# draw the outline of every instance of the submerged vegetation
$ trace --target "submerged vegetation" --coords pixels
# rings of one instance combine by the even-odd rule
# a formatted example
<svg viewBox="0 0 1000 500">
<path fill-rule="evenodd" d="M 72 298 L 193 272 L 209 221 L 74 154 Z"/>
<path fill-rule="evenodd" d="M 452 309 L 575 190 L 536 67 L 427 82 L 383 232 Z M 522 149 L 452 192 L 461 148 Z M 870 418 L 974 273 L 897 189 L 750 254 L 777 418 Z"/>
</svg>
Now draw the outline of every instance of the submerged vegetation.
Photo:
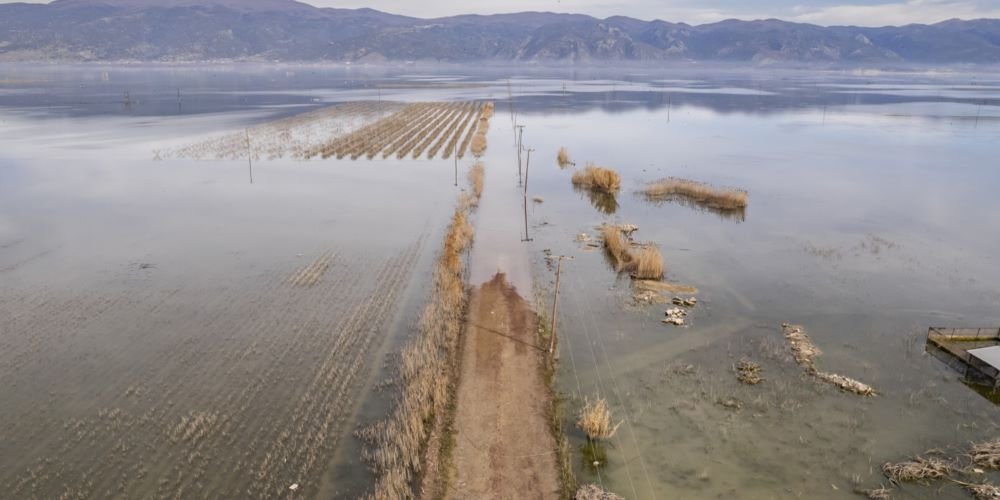
<svg viewBox="0 0 1000 500">
<path fill-rule="evenodd" d="M 619 174 L 611 169 L 590 164 L 586 168 L 573 174 L 571 181 L 575 186 L 604 192 L 613 194 L 619 192 L 621 185 L 621 178 Z"/>
<path fill-rule="evenodd" d="M 763 381 L 761 374 L 762 369 L 760 364 L 744 359 L 739 362 L 736 367 L 737 377 L 740 382 L 747 385 L 757 385 Z"/>
<path fill-rule="evenodd" d="M 882 469 L 887 478 L 896 483 L 903 482 L 909 482 L 933 480 L 945 478 L 949 475 L 952 469 L 950 465 L 941 460 L 934 458 L 924 459 L 917 456 L 915 459 L 897 463 L 887 463 L 883 464 Z"/>
<path fill-rule="evenodd" d="M 736 210 L 745 208 L 748 204 L 748 194 L 745 190 L 725 189 L 718 189 L 707 184 L 685 179 L 673 178 L 667 178 L 648 184 L 643 191 L 646 197 L 653 201 L 664 201 L 679 197 L 683 198 L 703 206 L 720 210 Z"/>
<path fill-rule="evenodd" d="M 623 422 L 612 424 L 612 416 L 605 399 L 598 398 L 591 402 L 588 397 L 584 406 L 581 410 L 577 423 L 577 427 L 584 431 L 591 441 L 606 440 L 613 437 Z"/>
</svg>

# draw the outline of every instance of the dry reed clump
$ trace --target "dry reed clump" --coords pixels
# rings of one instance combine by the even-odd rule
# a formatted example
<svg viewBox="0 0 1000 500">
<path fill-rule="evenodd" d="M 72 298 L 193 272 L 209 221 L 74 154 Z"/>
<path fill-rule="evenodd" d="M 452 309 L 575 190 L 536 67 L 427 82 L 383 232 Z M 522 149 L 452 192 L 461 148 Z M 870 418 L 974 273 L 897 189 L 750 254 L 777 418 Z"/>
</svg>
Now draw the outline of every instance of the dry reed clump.
<svg viewBox="0 0 1000 500">
<path fill-rule="evenodd" d="M 589 484 L 579 488 L 574 495 L 574 500 L 624 500 L 624 497 L 605 490 L 594 484 Z"/>
<path fill-rule="evenodd" d="M 565 147 L 561 147 L 557 155 L 557 160 L 560 167 L 564 169 L 574 164 L 571 160 L 568 151 Z"/>
<path fill-rule="evenodd" d="M 607 406 L 607 402 L 603 398 L 599 398 L 592 402 L 587 398 L 576 425 L 587 434 L 588 438 L 592 441 L 609 439 L 613 437 L 620 426 L 622 422 L 612 425 L 612 416 Z"/>
<path fill-rule="evenodd" d="M 654 245 L 649 244 L 644 246 L 632 254 L 632 270 L 631 274 L 633 278 L 648 280 L 648 279 L 657 280 L 662 279 L 664 274 L 664 265 L 663 258 L 658 248 Z"/>
<path fill-rule="evenodd" d="M 743 359 L 736 365 L 737 377 L 740 382 L 749 385 L 757 385 L 763 381 L 761 374 L 762 368 L 758 363 Z"/>
<path fill-rule="evenodd" d="M 485 134 L 481 132 L 477 132 L 473 138 L 470 145 L 470 150 L 475 157 L 478 158 L 482 156 L 485 152 L 487 148 L 487 140 Z"/>
<path fill-rule="evenodd" d="M 424 451 L 432 430 L 443 426 L 453 397 L 459 357 L 458 349 L 467 298 L 464 271 L 461 255 L 472 244 L 473 230 L 466 213 L 472 206 L 467 197 L 459 201 L 443 243 L 443 250 L 434 268 L 431 296 L 420 317 L 419 326 L 420 335 L 404 349 L 400 371 L 401 394 L 388 418 L 359 433 L 372 445 L 364 451 L 363 458 L 372 465 L 377 475 L 374 491 L 367 497 L 374 499 L 412 498 L 413 494 L 411 487 L 412 482 L 422 470 Z"/>
<path fill-rule="evenodd" d="M 648 184 L 643 192 L 650 200 L 661 200 L 679 196 L 708 207 L 724 210 L 732 210 L 744 208 L 748 205 L 748 193 L 742 190 L 726 189 L 717 189 L 707 184 L 684 179 L 668 178 Z"/>
<path fill-rule="evenodd" d="M 970 456 L 973 463 L 981 467 L 997 470 L 1000 470 L 1000 439 L 996 439 L 992 441 L 982 443 L 974 444 L 970 451 Z"/>
<path fill-rule="evenodd" d="M 480 162 L 476 162 L 470 169 L 468 176 L 474 199 L 473 203 L 478 205 L 478 202 L 481 197 L 483 189 L 485 172 L 484 165 Z"/>
<path fill-rule="evenodd" d="M 573 184 L 579 187 L 611 193 L 616 193 L 620 190 L 621 184 L 621 179 L 619 174 L 613 170 L 607 168 L 589 164 L 585 169 L 574 173 L 571 180 Z"/>
<path fill-rule="evenodd" d="M 631 262 L 630 244 L 623 232 L 620 226 L 606 224 L 601 226 L 600 232 L 604 246 L 607 251 L 613 258 L 618 271 Z"/>
<path fill-rule="evenodd" d="M 625 226 L 604 224 L 599 230 L 606 250 L 613 260 L 616 271 L 628 270 L 633 278 L 640 280 L 662 280 L 665 269 L 662 255 L 658 247 L 652 244 L 634 245 L 626 234 L 630 234 Z"/>
<path fill-rule="evenodd" d="M 484 103 L 481 109 L 481 115 L 483 119 L 487 120 L 491 119 L 494 115 L 495 107 L 494 103 L 492 101 L 490 102 Z"/>
<path fill-rule="evenodd" d="M 948 477 L 952 469 L 950 465 L 941 460 L 932 458 L 928 459 L 918 457 L 912 460 L 898 463 L 883 463 L 882 470 L 885 476 L 895 483 L 903 482 L 926 481 L 942 479 Z"/>
</svg>

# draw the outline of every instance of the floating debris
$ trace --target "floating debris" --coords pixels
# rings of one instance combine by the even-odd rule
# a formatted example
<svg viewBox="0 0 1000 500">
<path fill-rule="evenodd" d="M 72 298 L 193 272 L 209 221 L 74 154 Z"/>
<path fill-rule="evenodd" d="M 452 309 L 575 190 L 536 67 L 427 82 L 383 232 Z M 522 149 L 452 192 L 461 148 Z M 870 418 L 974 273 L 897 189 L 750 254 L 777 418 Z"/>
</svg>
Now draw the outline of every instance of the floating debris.
<svg viewBox="0 0 1000 500">
<path fill-rule="evenodd" d="M 948 477 L 952 469 L 950 465 L 941 460 L 932 458 L 928 459 L 918 457 L 912 460 L 898 463 L 886 463 L 882 465 L 882 470 L 886 477 L 890 479 L 893 483 L 936 480 Z"/>
<path fill-rule="evenodd" d="M 533 202 L 537 204 L 543 204 L 545 199 L 539 196 L 535 196 L 534 198 L 533 196 Z"/>
<path fill-rule="evenodd" d="M 802 326 L 786 324 L 782 325 L 784 336 L 789 343 L 796 362 L 810 375 L 823 382 L 831 384 L 845 391 L 864 396 L 873 396 L 877 394 L 874 388 L 852 378 L 837 374 L 819 371 L 815 366 L 816 359 L 823 353 L 812 342 Z"/>
<path fill-rule="evenodd" d="M 883 487 L 873 489 L 861 490 L 857 492 L 863 495 L 870 500 L 891 500 L 891 490 L 887 488 Z"/>
<path fill-rule="evenodd" d="M 736 365 L 737 377 L 739 381 L 747 385 L 757 385 L 763 381 L 761 374 L 762 368 L 758 363 L 743 359 Z"/>
<path fill-rule="evenodd" d="M 730 398 L 721 399 L 717 400 L 717 403 L 725 408 L 732 410 L 742 410 L 743 406 L 743 402 L 735 398 L 729 397 Z"/>
<path fill-rule="evenodd" d="M 812 374 L 818 379 L 836 386 L 843 390 L 864 396 L 872 396 L 877 393 L 871 386 L 845 376 L 831 373 L 821 372 L 816 372 Z"/>
</svg>

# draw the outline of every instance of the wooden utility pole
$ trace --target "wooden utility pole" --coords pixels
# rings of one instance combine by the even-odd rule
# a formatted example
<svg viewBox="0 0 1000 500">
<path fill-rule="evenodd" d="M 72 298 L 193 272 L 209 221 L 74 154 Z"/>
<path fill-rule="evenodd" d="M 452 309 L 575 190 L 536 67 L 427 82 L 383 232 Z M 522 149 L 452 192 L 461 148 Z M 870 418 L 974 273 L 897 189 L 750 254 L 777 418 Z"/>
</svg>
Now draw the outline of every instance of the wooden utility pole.
<svg viewBox="0 0 1000 500">
<path fill-rule="evenodd" d="M 516 128 L 518 129 L 517 150 L 518 159 L 519 177 L 519 185 L 523 184 L 522 183 L 522 162 L 523 140 L 523 131 L 525 127 L 524 125 L 517 125 Z"/>
<path fill-rule="evenodd" d="M 563 259 L 572 259 L 572 257 L 562 255 L 550 258 L 558 258 L 556 278 L 554 299 L 551 313 L 550 332 L 550 339 L 549 354 L 555 359 L 555 349 L 557 341 L 557 331 L 556 327 L 557 323 L 557 309 L 559 296 L 561 272 L 561 267 Z"/>
<path fill-rule="evenodd" d="M 525 234 L 525 238 L 522 242 L 528 242 L 532 241 L 529 235 L 529 231 L 527 210 L 528 202 L 527 198 L 528 188 L 528 169 L 530 166 L 530 155 L 533 149 L 527 149 L 527 163 L 525 168 L 523 198 L 524 196 L 524 212 Z"/>
<path fill-rule="evenodd" d="M 253 184 L 252 159 L 252 153 L 249 133 L 249 129 L 245 129 L 246 137 L 246 142 L 248 158 L 249 172 L 250 183 Z"/>
</svg>

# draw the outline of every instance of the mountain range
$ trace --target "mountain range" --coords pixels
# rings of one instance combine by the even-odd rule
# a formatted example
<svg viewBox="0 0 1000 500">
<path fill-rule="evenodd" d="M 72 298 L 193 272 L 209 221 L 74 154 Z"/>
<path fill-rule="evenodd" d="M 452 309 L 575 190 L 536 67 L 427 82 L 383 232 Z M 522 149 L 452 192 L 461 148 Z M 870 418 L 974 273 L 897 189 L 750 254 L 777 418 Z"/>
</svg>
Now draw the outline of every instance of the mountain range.
<svg viewBox="0 0 1000 500">
<path fill-rule="evenodd" d="M 56 0 L 48 4 L 0 3 L 0 61 L 152 61 L 175 62 L 212 61 L 321 61 L 375 63 L 388 61 L 573 63 L 582 64 L 610 61 L 718 61 L 752 63 L 832 63 L 836 64 L 905 63 L 930 64 L 975 63 L 1000 64 L 1000 19 L 950 20 L 935 24 L 878 27 L 824 26 L 787 22 L 775 19 L 748 21 L 732 20 L 700 25 L 619 17 L 600 19 L 585 15 L 530 12 L 514 14 L 470 15 L 431 19 L 400 16 L 369 9 L 320 8 L 291 0 Z"/>
</svg>

